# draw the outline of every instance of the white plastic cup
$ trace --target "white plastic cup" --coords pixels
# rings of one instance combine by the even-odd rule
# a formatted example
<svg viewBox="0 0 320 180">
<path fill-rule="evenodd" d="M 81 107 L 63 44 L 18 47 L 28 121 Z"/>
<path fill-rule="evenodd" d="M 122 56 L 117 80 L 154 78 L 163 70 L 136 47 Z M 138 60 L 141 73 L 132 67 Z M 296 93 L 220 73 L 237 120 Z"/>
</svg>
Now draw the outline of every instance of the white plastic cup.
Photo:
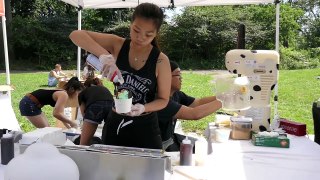
<svg viewBox="0 0 320 180">
<path fill-rule="evenodd" d="M 229 139 L 230 134 L 231 130 L 232 129 L 222 128 L 218 128 L 220 129 L 216 129 L 215 132 L 215 138 L 217 142 L 227 142 Z"/>
<path fill-rule="evenodd" d="M 132 102 L 132 98 L 126 99 L 120 99 L 114 98 L 116 112 L 119 113 L 127 113 L 131 111 Z"/>
</svg>

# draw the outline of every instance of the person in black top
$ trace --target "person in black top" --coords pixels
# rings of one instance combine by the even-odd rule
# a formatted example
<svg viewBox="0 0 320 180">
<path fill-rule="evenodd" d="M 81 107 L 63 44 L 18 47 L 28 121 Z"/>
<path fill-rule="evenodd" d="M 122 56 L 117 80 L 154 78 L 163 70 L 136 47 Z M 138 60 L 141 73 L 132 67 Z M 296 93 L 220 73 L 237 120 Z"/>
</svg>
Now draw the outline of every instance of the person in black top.
<svg viewBox="0 0 320 180">
<path fill-rule="evenodd" d="M 106 119 L 110 112 L 112 108 L 113 103 L 113 99 L 112 95 L 108 89 L 104 86 L 99 78 L 88 78 L 84 84 L 86 88 L 80 93 L 78 97 L 78 101 L 80 106 L 80 110 L 83 117 L 83 122 L 81 136 L 80 141 L 80 145 L 90 145 L 91 138 L 92 138 L 98 126 L 102 121 Z"/>
<path fill-rule="evenodd" d="M 79 92 L 84 88 L 80 81 L 79 81 L 77 77 L 73 77 L 65 84 L 62 90 L 53 90 L 39 89 L 25 95 L 20 102 L 19 107 L 22 116 L 26 116 L 26 117 L 32 124 L 38 128 L 48 127 L 49 125 L 48 121 L 45 115 L 41 110 L 42 106 L 49 105 L 54 108 L 53 111 L 53 116 L 59 120 L 63 122 L 64 125 L 68 128 L 77 128 L 77 124 L 73 121 L 67 118 L 64 114 L 64 109 L 68 101 L 71 99 L 77 98 Z"/>
<path fill-rule="evenodd" d="M 159 50 L 156 41 L 156 37 L 160 29 L 164 16 L 162 10 L 156 5 L 149 3 L 142 3 L 135 8 L 130 27 L 130 39 L 126 39 L 112 34 L 101 33 L 79 30 L 73 31 L 70 35 L 70 39 L 77 45 L 95 55 L 104 63 L 102 75 L 111 81 L 115 75 L 118 75 L 118 79 L 123 79 L 124 83 L 119 86 L 119 90 L 126 89 L 133 95 L 133 104 L 131 110 L 128 114 L 118 114 L 113 110 L 108 119 L 104 127 L 103 136 L 102 140 L 104 144 L 134 147 L 162 149 L 162 143 L 156 112 L 166 106 L 169 100 L 171 77 L 169 60 L 167 56 Z"/>
<path fill-rule="evenodd" d="M 182 78 L 180 69 L 177 63 L 171 60 L 170 64 L 172 73 L 171 92 L 171 96 L 168 105 L 163 109 L 158 112 L 159 127 L 160 127 L 163 144 L 163 149 L 167 151 L 179 151 L 180 147 L 180 144 L 185 137 L 185 136 L 174 133 L 176 123 L 177 119 L 188 120 L 198 120 L 213 113 L 222 107 L 221 101 L 216 100 L 216 96 L 212 96 L 201 98 L 196 98 L 186 95 L 184 92 L 180 91 L 181 87 Z"/>
</svg>

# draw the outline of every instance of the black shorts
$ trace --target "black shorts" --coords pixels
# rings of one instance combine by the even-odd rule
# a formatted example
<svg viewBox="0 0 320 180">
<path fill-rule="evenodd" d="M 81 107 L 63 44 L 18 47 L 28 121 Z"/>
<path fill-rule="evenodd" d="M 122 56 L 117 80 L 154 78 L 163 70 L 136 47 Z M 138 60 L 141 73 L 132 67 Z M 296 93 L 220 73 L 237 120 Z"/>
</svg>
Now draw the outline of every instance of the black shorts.
<svg viewBox="0 0 320 180">
<path fill-rule="evenodd" d="M 96 101 L 88 106 L 85 110 L 84 119 L 84 121 L 89 122 L 95 124 L 101 124 L 102 121 L 106 119 L 108 115 L 112 110 L 113 101 Z"/>
<path fill-rule="evenodd" d="M 108 117 L 106 122 L 103 128 L 102 139 L 103 144 L 121 146 L 134 147 L 143 148 L 158 149 L 162 149 L 162 143 L 158 121 L 156 113 L 152 113 L 145 115 L 133 117 L 118 114 L 112 111 Z"/>
<path fill-rule="evenodd" d="M 31 97 L 24 96 L 20 102 L 19 104 L 19 108 L 20 110 L 21 116 L 36 116 L 41 114 L 42 112 L 41 108 L 34 102 L 29 98 Z"/>
</svg>

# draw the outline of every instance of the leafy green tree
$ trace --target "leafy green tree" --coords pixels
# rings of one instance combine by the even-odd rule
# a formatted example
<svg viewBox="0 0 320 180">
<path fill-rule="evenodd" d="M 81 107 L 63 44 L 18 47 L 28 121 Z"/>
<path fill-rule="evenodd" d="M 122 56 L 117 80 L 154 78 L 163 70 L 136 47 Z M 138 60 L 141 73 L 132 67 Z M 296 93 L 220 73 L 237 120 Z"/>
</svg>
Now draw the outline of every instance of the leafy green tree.
<svg viewBox="0 0 320 180">
<path fill-rule="evenodd" d="M 74 64 L 76 48 L 68 37 L 71 31 L 77 28 L 77 18 L 76 9 L 60 1 L 50 0 L 33 0 L 29 1 L 14 1 L 12 9 L 14 13 L 13 16 L 12 31 L 14 35 L 12 39 L 13 45 L 16 53 L 17 59 L 27 59 L 37 64 L 37 68 L 45 69 L 52 68 L 52 65 L 56 63 L 70 64 Z"/>
<path fill-rule="evenodd" d="M 92 9 L 85 9 L 83 12 L 83 28 L 89 30 L 99 31 L 102 32 L 106 31 L 106 29 L 111 28 L 113 28 L 113 26 L 117 26 L 120 24 L 118 23 L 126 22 L 130 21 L 130 18 L 133 11 L 132 9 L 96 9 L 98 10 Z"/>
<path fill-rule="evenodd" d="M 224 68 L 224 57 L 226 52 L 232 49 L 235 49 L 237 44 L 237 34 L 239 24 L 246 24 L 246 34 L 247 48 L 269 49 L 270 47 L 274 47 L 274 34 L 271 33 L 273 29 L 264 28 L 270 26 L 257 23 L 259 20 L 253 22 L 254 17 L 253 8 L 240 6 L 213 6 L 209 7 L 189 7 L 180 15 L 174 18 L 174 23 L 165 27 L 164 33 L 161 37 L 162 41 L 169 44 L 165 48 L 165 49 L 171 59 L 178 61 L 188 61 L 188 65 L 192 64 L 196 66 L 200 66 L 212 69 L 213 68 Z M 268 38 L 272 34 L 272 39 Z"/>
<path fill-rule="evenodd" d="M 320 18 L 320 8 L 319 10 L 320 4 L 320 0 L 289 0 L 288 3 L 292 6 L 300 8 L 304 10 L 305 14 L 305 16 L 311 19 L 316 19 Z"/>
<path fill-rule="evenodd" d="M 320 48 L 320 18 L 318 18 L 309 23 L 308 29 L 304 31 L 304 34 L 306 39 L 305 43 L 307 47 L 307 49 L 310 48 Z"/>
<path fill-rule="evenodd" d="M 295 7 L 298 7 L 304 10 L 304 16 L 301 20 L 302 28 L 301 28 L 303 39 L 302 37 L 302 42 L 304 42 L 300 47 L 303 49 L 307 49 L 320 47 L 320 35 L 319 31 L 320 19 L 320 0 L 306 0 L 308 1 L 302 0 L 293 0 L 289 2 L 291 3 L 290 4 Z"/>
</svg>

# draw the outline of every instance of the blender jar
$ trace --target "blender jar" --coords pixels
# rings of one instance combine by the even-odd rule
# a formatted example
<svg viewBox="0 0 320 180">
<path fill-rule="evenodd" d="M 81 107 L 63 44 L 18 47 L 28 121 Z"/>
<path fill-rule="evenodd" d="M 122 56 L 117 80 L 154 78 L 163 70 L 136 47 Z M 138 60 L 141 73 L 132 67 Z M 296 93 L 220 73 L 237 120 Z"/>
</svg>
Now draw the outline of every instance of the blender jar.
<svg viewBox="0 0 320 180">
<path fill-rule="evenodd" d="M 222 108 L 227 111 L 232 111 L 245 110 L 250 108 L 250 84 L 248 78 L 245 76 L 239 77 L 235 74 L 228 74 L 224 75 L 218 75 L 215 81 L 216 98 L 222 102 Z"/>
</svg>

